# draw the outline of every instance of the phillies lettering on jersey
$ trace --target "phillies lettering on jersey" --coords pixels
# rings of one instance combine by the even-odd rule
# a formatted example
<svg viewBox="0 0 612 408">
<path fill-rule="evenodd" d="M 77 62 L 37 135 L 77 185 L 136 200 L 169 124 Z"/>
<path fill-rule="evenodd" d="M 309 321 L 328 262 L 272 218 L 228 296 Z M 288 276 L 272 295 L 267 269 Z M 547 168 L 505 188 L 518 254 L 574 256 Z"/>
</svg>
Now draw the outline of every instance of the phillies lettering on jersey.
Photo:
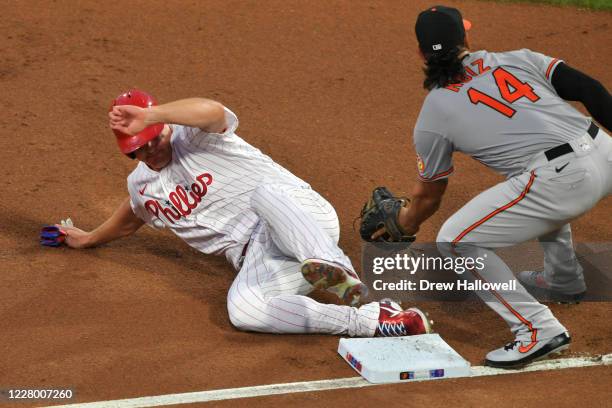
<svg viewBox="0 0 612 408">
<path fill-rule="evenodd" d="M 260 220 L 251 205 L 252 196 L 259 187 L 266 184 L 277 184 L 308 188 L 308 184 L 296 177 L 259 150 L 242 139 L 235 132 L 238 126 L 238 119 L 230 110 L 225 109 L 228 128 L 221 134 L 204 132 L 200 129 L 179 125 L 172 125 L 172 161 L 160 171 L 154 171 L 141 162 L 128 177 L 128 188 L 131 199 L 131 207 L 135 215 L 154 228 L 169 228 L 189 245 L 201 252 L 209 254 L 224 254 L 236 266 L 244 244 L 249 241 L 253 230 Z"/>
<path fill-rule="evenodd" d="M 170 193 L 167 202 L 171 203 L 173 207 L 164 207 L 156 200 L 147 200 L 144 205 L 147 211 L 157 218 L 160 218 L 160 211 L 168 221 L 174 224 L 177 221 L 183 216 L 188 216 L 199 204 L 208 191 L 208 187 L 213 181 L 212 175 L 208 173 L 203 173 L 196 177 L 196 182 L 192 183 L 189 191 L 184 187 L 180 185 L 175 186 L 175 191 Z"/>
</svg>

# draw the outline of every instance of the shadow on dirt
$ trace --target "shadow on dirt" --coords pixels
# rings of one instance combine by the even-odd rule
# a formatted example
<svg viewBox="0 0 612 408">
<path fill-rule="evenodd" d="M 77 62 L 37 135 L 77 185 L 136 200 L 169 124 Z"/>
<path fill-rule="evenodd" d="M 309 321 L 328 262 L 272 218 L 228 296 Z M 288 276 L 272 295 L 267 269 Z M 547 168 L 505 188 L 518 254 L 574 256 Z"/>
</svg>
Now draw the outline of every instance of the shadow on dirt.
<svg viewBox="0 0 612 408">
<path fill-rule="evenodd" d="M 236 273 L 223 257 L 219 257 L 204 255 L 193 249 L 167 231 L 158 232 L 144 227 L 134 235 L 96 248 L 75 250 L 66 247 L 54 248 L 44 247 L 39 244 L 39 232 L 45 221 L 10 208 L 0 208 L 0 239 L 5 238 L 9 244 L 0 250 L 0 259 L 14 260 L 39 258 L 41 262 L 60 262 L 67 265 L 76 265 L 115 264 L 121 269 L 142 271 L 160 277 L 174 288 L 212 306 L 219 313 L 214 313 L 213 323 L 218 326 L 227 326 L 226 295 Z"/>
<path fill-rule="evenodd" d="M 65 265 L 88 266 L 100 264 L 100 269 L 107 268 L 109 263 L 115 265 L 121 270 L 141 271 L 148 275 L 159 277 L 174 289 L 210 306 L 209 320 L 215 326 L 223 330 L 226 341 L 238 344 L 256 344 L 278 340 L 299 346 L 304 339 L 300 336 L 282 336 L 239 332 L 231 329 L 226 307 L 226 299 L 227 293 L 236 273 L 224 258 L 204 255 L 191 248 L 168 231 L 154 231 L 145 227 L 134 235 L 96 248 L 81 250 L 75 250 L 64 247 L 60 248 L 49 248 L 40 246 L 38 242 L 38 233 L 44 222 L 37 218 L 20 213 L 16 210 L 2 209 L 0 217 L 0 236 L 18 244 L 10 248 L 0 249 L 0 260 L 4 257 L 12 259 L 40 257 L 45 262 L 60 262 Z M 471 321 L 488 309 L 484 304 L 464 304 L 455 302 L 447 305 L 434 302 L 416 305 L 430 312 L 430 317 L 439 323 L 436 327 L 447 339 L 459 344 L 468 343 L 478 329 L 478 323 Z M 337 298 L 325 292 L 313 292 L 312 297 L 319 301 L 327 303 L 338 303 Z M 314 345 L 324 342 L 323 336 L 309 336 L 308 341 Z"/>
</svg>

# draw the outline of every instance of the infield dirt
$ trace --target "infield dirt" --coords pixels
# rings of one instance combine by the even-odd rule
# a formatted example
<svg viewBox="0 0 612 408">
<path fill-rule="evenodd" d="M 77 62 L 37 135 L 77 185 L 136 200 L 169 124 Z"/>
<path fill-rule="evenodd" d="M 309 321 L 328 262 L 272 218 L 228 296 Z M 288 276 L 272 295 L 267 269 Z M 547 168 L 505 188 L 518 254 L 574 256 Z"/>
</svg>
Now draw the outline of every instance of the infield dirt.
<svg viewBox="0 0 612 408">
<path fill-rule="evenodd" d="M 410 135 L 424 95 L 413 27 L 417 12 L 432 4 L 422 1 L 217 1 L 196 2 L 136 1 L 119 3 L 58 1 L 4 2 L 0 36 L 1 129 L 0 244 L 1 279 L 0 292 L 0 385 L 35 388 L 72 387 L 82 402 L 255 385 L 354 376 L 354 372 L 336 356 L 337 337 L 244 334 L 233 329 L 228 320 L 224 297 L 235 274 L 222 258 L 203 257 L 169 234 L 144 229 L 131 238 L 90 250 L 49 249 L 38 246 L 37 234 L 41 226 L 70 216 L 80 228 L 92 229 L 108 217 L 127 194 L 125 179 L 135 164 L 119 153 L 105 119 L 110 102 L 119 92 L 131 87 L 146 89 L 163 102 L 195 95 L 219 100 L 239 115 L 238 134 L 312 185 L 335 206 L 341 221 L 341 246 L 358 266 L 361 242 L 351 224 L 372 188 L 383 184 L 402 196 L 409 193 L 415 180 L 415 158 Z M 608 89 L 612 83 L 611 13 L 545 6 L 468 1 L 452 1 L 472 21 L 471 48 L 495 51 L 527 48 L 560 58 L 599 79 Z M 611 398 L 612 368 L 596 368 L 444 382 L 346 391 L 365 403 L 393 406 L 419 391 L 417 401 L 433 406 L 546 406 L 599 406 Z M 418 305 L 429 312 L 444 339 L 474 364 L 480 364 L 485 353 L 511 339 L 503 321 L 481 304 L 433 303 Z M 612 324 L 609 303 L 584 303 L 571 307 L 551 305 L 552 310 L 570 330 L 574 339 L 569 356 L 612 352 Z M 502 179 L 475 161 L 459 155 L 442 209 L 421 228 L 419 240 L 432 241 L 443 221 L 476 194 Z M 572 224 L 575 241 L 609 241 L 612 237 L 610 197 Z M 344 406 L 348 396 L 341 391 L 251 400 L 250 404 L 290 403 Z"/>
</svg>

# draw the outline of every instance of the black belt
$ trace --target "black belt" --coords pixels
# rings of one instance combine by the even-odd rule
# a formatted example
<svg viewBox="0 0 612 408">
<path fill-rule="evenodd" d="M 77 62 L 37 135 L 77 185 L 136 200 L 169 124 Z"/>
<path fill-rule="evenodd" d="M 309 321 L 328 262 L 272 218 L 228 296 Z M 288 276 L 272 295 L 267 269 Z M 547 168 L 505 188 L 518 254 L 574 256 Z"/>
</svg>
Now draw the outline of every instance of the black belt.
<svg viewBox="0 0 612 408">
<path fill-rule="evenodd" d="M 550 149 L 544 152 L 546 158 L 550 161 L 561 156 L 574 151 L 569 142 L 564 144 L 560 145 Z M 595 123 L 591 122 L 591 124 L 587 132 L 594 140 L 599 131 L 599 127 Z"/>
</svg>

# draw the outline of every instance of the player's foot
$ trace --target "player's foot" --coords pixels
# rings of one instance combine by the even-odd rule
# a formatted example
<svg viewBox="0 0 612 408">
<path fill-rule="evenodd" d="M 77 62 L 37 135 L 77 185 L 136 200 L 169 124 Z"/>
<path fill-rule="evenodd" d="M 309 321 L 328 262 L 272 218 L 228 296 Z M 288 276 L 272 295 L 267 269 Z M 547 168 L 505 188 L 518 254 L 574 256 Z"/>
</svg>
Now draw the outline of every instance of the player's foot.
<svg viewBox="0 0 612 408">
<path fill-rule="evenodd" d="M 545 280 L 543 271 L 522 271 L 517 276 L 519 282 L 534 294 L 539 300 L 546 301 L 550 300 L 550 301 L 569 304 L 579 303 L 586 294 L 586 287 L 583 282 L 578 282 L 573 283 L 573 287 L 566 290 L 561 290 L 553 287 Z"/>
<path fill-rule="evenodd" d="M 358 306 L 362 298 L 366 296 L 368 291 L 367 286 L 362 283 L 356 273 L 340 265 L 322 260 L 316 259 L 307 259 L 302 263 L 301 270 L 304 277 L 314 288 L 326 290 L 335 294 L 348 305 L 354 306 Z"/>
<path fill-rule="evenodd" d="M 430 333 L 434 321 L 429 321 L 425 313 L 416 308 L 409 308 L 403 311 L 400 305 L 394 302 L 385 301 L 380 303 L 380 307 L 379 322 L 375 334 L 376 337 L 392 337 L 416 335 Z"/>
<path fill-rule="evenodd" d="M 489 352 L 486 357 L 485 364 L 492 367 L 503 368 L 519 368 L 530 363 L 544 358 L 552 354 L 557 354 L 568 348 L 571 341 L 570 335 L 566 332 L 545 341 L 537 341 L 534 346 L 533 343 L 526 343 L 516 340 L 498 349 Z"/>
</svg>

